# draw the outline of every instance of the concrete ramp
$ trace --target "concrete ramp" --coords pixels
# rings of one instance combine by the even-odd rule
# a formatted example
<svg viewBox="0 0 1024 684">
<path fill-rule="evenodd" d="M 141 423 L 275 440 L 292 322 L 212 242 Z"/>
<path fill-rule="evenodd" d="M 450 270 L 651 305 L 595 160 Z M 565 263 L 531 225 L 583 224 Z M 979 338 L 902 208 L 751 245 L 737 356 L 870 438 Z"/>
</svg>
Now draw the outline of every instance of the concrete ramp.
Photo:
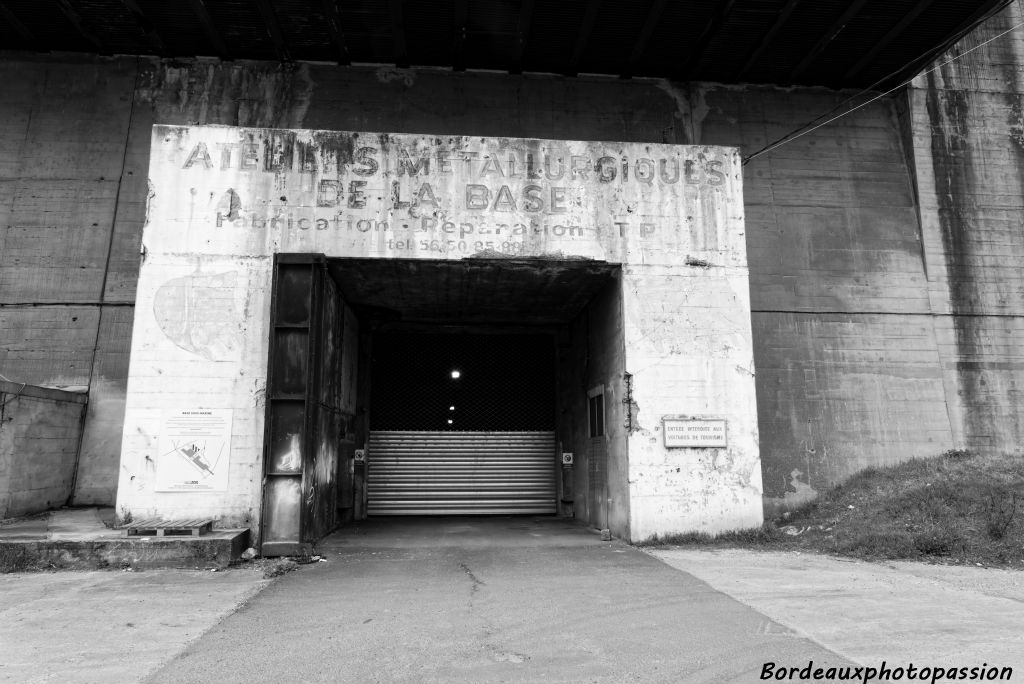
<svg viewBox="0 0 1024 684">
<path fill-rule="evenodd" d="M 683 682 L 757 681 L 764 663 L 847 665 L 846 660 L 696 579 L 620 542 L 601 542 L 598 533 L 561 518 L 526 516 L 370 520 L 329 536 L 319 548 L 327 560 L 286 575 L 157 673 L 150 682 L 250 682 L 255 672 L 264 681 L 490 682 L 495 681 L 576 682 Z M 223 654 L 246 652 L 245 668 Z"/>
</svg>

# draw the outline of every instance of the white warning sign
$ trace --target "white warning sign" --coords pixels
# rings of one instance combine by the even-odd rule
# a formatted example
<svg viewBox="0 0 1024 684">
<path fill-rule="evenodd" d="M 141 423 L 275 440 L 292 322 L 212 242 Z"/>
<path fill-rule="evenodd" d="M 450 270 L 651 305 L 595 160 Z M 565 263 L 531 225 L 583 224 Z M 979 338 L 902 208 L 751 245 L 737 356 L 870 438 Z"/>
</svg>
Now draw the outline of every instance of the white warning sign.
<svg viewBox="0 0 1024 684">
<path fill-rule="evenodd" d="M 664 444 L 666 448 L 723 448 L 727 446 L 726 421 L 722 419 L 683 419 L 663 418 Z"/>
</svg>

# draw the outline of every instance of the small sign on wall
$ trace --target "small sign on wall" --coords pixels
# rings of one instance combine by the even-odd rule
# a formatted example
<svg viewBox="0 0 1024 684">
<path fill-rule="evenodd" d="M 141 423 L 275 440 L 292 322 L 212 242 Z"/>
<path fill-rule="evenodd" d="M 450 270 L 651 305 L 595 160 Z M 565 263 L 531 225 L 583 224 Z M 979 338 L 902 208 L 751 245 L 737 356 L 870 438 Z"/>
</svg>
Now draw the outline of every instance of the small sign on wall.
<svg viewBox="0 0 1024 684">
<path fill-rule="evenodd" d="M 665 417 L 663 421 L 664 447 L 669 448 L 723 448 L 727 446 L 726 420 L 722 419 L 672 418 Z"/>
<path fill-rule="evenodd" d="M 163 412 L 159 449 L 156 462 L 156 480 L 155 491 L 170 492 L 227 491 L 232 421 L 232 409 L 208 409 L 190 408 Z"/>
</svg>

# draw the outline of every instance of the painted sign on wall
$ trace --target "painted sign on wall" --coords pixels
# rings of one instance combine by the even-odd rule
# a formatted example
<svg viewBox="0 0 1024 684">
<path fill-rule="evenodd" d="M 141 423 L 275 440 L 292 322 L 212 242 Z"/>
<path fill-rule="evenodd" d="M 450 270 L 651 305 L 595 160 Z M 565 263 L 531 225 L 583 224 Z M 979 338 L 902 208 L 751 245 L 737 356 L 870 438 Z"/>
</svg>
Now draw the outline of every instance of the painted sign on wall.
<svg viewBox="0 0 1024 684">
<path fill-rule="evenodd" d="M 227 239 L 251 252 L 312 251 L 329 255 L 453 258 L 494 255 L 529 256 L 563 253 L 623 262 L 656 259 L 667 250 L 673 259 L 729 252 L 728 217 L 741 209 L 729 200 L 736 195 L 740 173 L 738 154 L 731 148 L 648 144 L 229 128 L 228 127 L 154 127 L 154 151 L 166 176 L 151 180 L 164 191 L 154 198 L 166 220 L 170 212 L 183 230 L 164 235 L 178 243 L 173 251 L 212 251 Z M 176 186 L 184 191 L 173 197 L 165 193 Z"/>
</svg>

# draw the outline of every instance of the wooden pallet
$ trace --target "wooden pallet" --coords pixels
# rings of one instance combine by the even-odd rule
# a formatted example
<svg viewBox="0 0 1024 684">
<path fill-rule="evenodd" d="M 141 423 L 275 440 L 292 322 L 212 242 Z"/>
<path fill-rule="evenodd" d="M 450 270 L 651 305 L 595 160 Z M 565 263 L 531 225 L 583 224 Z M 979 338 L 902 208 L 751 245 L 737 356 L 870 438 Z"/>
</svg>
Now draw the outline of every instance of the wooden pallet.
<svg viewBox="0 0 1024 684">
<path fill-rule="evenodd" d="M 133 522 L 123 527 L 125 537 L 144 536 L 166 537 L 173 536 L 200 536 L 212 531 L 213 519 L 200 519 L 166 520 L 158 518 L 150 518 Z"/>
</svg>

